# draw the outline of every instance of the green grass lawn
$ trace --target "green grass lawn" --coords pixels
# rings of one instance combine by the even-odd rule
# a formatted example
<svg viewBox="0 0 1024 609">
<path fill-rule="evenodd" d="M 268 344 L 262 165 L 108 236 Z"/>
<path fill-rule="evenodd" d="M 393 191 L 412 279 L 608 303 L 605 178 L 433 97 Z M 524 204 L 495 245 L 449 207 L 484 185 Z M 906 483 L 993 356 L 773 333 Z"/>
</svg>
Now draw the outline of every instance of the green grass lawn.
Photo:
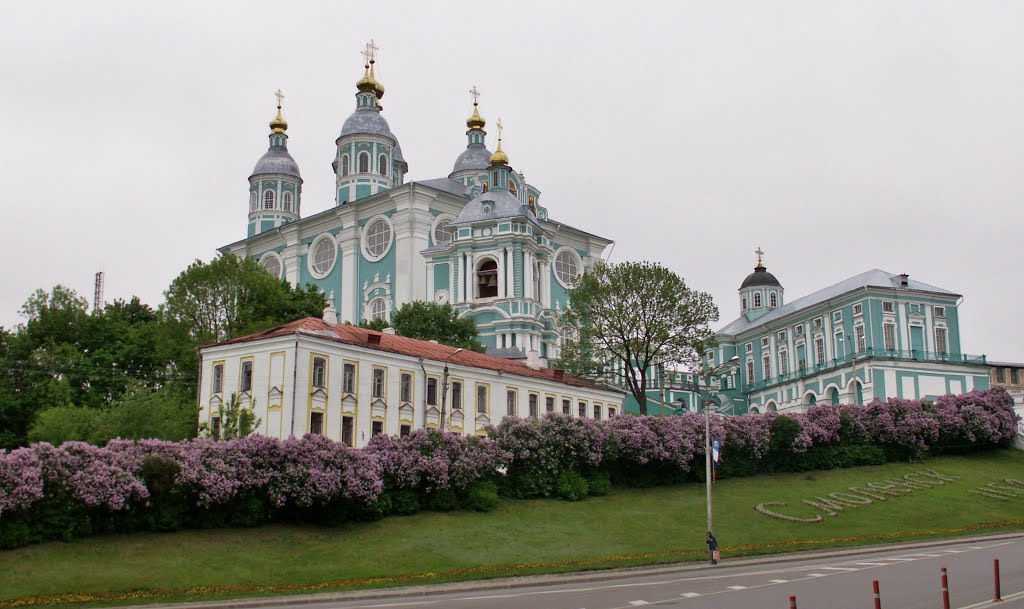
<svg viewBox="0 0 1024 609">
<path fill-rule="evenodd" d="M 68 543 L 52 543 L 0 553 L 0 608 L 29 605 L 164 601 L 363 588 L 706 559 L 704 485 L 690 484 L 681 487 L 616 491 L 613 495 L 572 503 L 560 501 L 506 501 L 493 513 L 427 513 L 329 529 L 304 526 L 273 525 L 260 528 L 94 537 Z M 1024 529 L 1024 496 L 1003 500 L 971 494 L 970 489 L 1007 478 L 1024 479 L 1024 451 L 999 450 L 966 457 L 940 457 L 921 464 L 902 464 L 833 471 L 721 480 L 715 485 L 715 529 L 725 557 Z M 819 523 L 785 522 L 756 513 L 753 506 L 764 501 L 784 501 L 790 505 L 773 509 L 804 517 L 817 512 L 799 501 L 924 469 L 962 477 L 960 481 L 844 511 Z"/>
</svg>

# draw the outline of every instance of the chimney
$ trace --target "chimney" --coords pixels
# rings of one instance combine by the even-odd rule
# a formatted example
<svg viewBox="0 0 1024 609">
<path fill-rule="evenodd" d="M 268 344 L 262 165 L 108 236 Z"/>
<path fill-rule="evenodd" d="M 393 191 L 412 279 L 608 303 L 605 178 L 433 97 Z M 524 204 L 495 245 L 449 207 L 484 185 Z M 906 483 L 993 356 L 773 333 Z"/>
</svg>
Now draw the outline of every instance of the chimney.
<svg viewBox="0 0 1024 609">
<path fill-rule="evenodd" d="M 390 327 L 387 327 L 382 330 L 383 335 L 384 334 L 392 335 L 396 335 L 396 332 L 394 328 Z"/>
<path fill-rule="evenodd" d="M 539 352 L 535 350 L 532 350 L 527 353 L 527 361 L 526 363 L 529 368 L 535 370 L 539 370 L 541 367 Z"/>
<path fill-rule="evenodd" d="M 368 333 L 367 338 L 366 345 L 381 345 L 381 334 L 375 333 Z"/>
<path fill-rule="evenodd" d="M 564 370 L 560 369 L 554 369 L 553 371 L 555 380 L 563 380 L 564 378 Z"/>
<path fill-rule="evenodd" d="M 333 306 L 329 304 L 323 311 L 323 320 L 329 325 L 333 326 L 338 323 L 337 310 Z"/>
<path fill-rule="evenodd" d="M 899 275 L 900 281 L 900 287 L 904 287 L 905 288 L 909 286 L 909 274 L 903 273 Z"/>
</svg>

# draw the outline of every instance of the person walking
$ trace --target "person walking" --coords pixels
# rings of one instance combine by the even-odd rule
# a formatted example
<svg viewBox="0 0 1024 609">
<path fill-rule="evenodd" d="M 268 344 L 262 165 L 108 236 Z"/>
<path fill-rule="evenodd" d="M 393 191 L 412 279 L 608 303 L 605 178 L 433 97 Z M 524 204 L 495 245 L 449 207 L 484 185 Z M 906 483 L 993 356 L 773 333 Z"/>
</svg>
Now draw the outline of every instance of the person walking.
<svg viewBox="0 0 1024 609">
<path fill-rule="evenodd" d="M 708 531 L 706 544 L 707 543 L 709 550 L 711 554 L 711 564 L 715 566 L 718 562 L 720 556 L 718 548 L 718 543 L 711 531 Z"/>
</svg>

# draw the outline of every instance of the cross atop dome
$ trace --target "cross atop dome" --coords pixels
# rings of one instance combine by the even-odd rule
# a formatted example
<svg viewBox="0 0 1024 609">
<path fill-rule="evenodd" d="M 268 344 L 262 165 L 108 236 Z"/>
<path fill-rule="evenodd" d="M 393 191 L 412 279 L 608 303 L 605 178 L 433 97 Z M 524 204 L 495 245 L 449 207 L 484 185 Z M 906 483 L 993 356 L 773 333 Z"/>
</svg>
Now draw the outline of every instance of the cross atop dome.
<svg viewBox="0 0 1024 609">
<path fill-rule="evenodd" d="M 374 63 L 375 61 L 376 52 L 380 50 L 378 46 L 374 43 L 376 42 L 372 38 L 365 44 L 364 49 L 361 53 L 364 57 L 366 63 Z"/>
<path fill-rule="evenodd" d="M 478 101 L 481 94 L 475 85 L 469 90 L 469 92 L 473 98 L 473 102 L 474 106 L 478 105 Z"/>
<path fill-rule="evenodd" d="M 757 268 L 762 268 L 764 267 L 762 259 L 765 252 L 764 252 L 759 245 L 758 248 L 753 252 L 758 256 L 757 264 Z"/>
</svg>

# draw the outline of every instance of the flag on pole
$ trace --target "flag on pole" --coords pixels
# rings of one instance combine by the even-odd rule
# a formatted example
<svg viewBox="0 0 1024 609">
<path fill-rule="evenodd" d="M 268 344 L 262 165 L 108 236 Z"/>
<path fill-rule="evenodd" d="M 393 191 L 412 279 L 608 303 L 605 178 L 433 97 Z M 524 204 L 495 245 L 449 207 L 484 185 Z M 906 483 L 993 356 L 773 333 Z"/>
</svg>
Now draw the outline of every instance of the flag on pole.
<svg viewBox="0 0 1024 609">
<path fill-rule="evenodd" d="M 717 480 L 717 469 L 721 454 L 722 444 L 722 440 L 719 438 L 712 438 L 712 481 Z"/>
</svg>

